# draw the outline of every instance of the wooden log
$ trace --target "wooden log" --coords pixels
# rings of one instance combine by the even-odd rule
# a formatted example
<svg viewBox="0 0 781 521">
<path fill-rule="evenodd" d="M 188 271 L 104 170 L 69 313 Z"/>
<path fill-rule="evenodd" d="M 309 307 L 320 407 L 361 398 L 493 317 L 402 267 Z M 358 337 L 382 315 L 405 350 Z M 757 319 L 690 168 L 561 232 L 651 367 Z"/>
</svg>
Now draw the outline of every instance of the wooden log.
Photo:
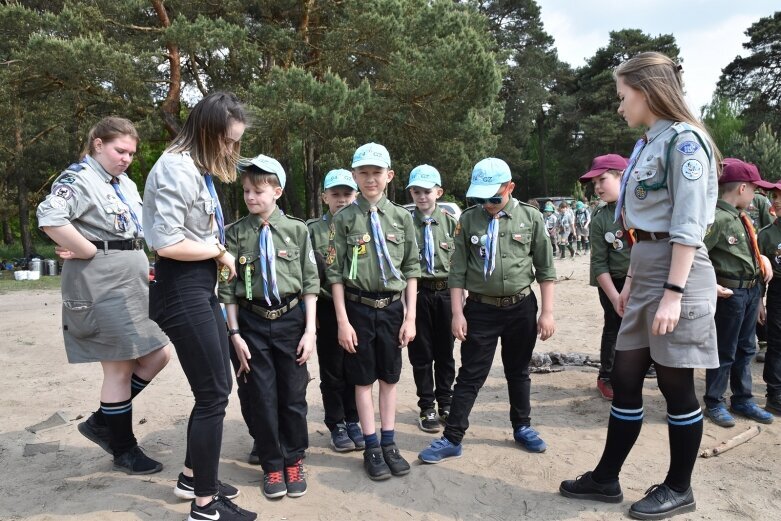
<svg viewBox="0 0 781 521">
<path fill-rule="evenodd" d="M 700 456 L 704 458 L 708 458 L 716 456 L 748 441 L 758 435 L 761 431 L 760 426 L 754 425 L 745 431 L 723 442 L 719 445 L 713 448 L 705 449 L 700 452 Z"/>
</svg>

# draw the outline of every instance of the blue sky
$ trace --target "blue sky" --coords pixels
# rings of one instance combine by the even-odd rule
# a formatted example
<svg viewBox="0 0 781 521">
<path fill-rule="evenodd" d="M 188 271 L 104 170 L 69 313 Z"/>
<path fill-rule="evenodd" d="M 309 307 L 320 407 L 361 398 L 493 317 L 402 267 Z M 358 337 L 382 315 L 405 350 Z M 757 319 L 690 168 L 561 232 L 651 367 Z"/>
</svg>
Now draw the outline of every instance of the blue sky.
<svg viewBox="0 0 781 521">
<path fill-rule="evenodd" d="M 738 55 L 748 53 L 741 45 L 749 39 L 744 34 L 747 28 L 762 17 L 770 16 L 781 7 L 779 0 L 655 0 L 651 1 L 585 0 L 537 0 L 545 30 L 553 37 L 560 59 L 575 67 L 580 66 L 600 48 L 607 44 L 610 31 L 628 28 L 639 29 L 650 35 L 673 34 L 681 51 L 687 100 L 697 115 L 700 107 L 710 101 L 722 69 Z"/>
</svg>

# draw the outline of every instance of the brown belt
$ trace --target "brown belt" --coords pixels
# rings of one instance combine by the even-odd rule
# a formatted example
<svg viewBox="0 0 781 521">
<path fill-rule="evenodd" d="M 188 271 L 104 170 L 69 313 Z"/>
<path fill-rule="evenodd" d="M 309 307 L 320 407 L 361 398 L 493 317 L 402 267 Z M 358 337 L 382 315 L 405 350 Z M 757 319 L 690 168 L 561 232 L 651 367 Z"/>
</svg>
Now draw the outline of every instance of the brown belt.
<svg viewBox="0 0 781 521">
<path fill-rule="evenodd" d="M 344 295 L 346 299 L 355 302 L 377 309 L 382 309 L 401 298 L 401 293 L 395 293 L 388 297 L 376 299 L 366 297 L 353 293 L 348 290 L 346 290 Z"/>
<path fill-rule="evenodd" d="M 717 276 L 717 284 L 723 287 L 733 289 L 749 289 L 755 287 L 759 282 L 759 278 L 757 277 L 750 279 L 731 279 Z"/>
<path fill-rule="evenodd" d="M 428 280 L 418 279 L 418 287 L 420 288 L 427 289 L 433 291 L 440 291 L 448 289 L 448 279 L 436 280 Z"/>
<path fill-rule="evenodd" d="M 497 307 L 507 307 L 521 301 L 532 292 L 528 285 L 518 293 L 512 296 L 494 297 L 478 294 L 470 291 L 467 297 L 467 299 L 480 303 L 487 304 Z"/>
<path fill-rule="evenodd" d="M 670 234 L 667 232 L 650 232 L 642 230 L 634 229 L 634 236 L 637 241 L 656 241 L 670 238 Z"/>
<path fill-rule="evenodd" d="M 262 306 L 256 305 L 245 299 L 238 299 L 237 304 L 241 307 L 250 311 L 250 312 L 268 320 L 276 320 L 297 306 L 299 302 L 299 298 L 295 296 L 285 304 L 277 308 L 268 309 Z"/>
</svg>

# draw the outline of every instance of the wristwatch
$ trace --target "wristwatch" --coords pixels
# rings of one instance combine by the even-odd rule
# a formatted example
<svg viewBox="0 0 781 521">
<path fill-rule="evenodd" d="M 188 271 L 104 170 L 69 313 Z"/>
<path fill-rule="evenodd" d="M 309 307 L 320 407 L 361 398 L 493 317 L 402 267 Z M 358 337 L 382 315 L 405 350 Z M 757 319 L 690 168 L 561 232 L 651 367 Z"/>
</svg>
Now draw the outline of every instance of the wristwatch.
<svg viewBox="0 0 781 521">
<path fill-rule="evenodd" d="M 229 329 L 228 332 L 228 336 L 230 337 L 241 333 L 239 329 Z"/>
<path fill-rule="evenodd" d="M 663 288 L 675 292 L 682 294 L 684 293 L 684 288 L 680 286 L 669 283 L 670 282 L 666 282 L 663 284 Z"/>
</svg>

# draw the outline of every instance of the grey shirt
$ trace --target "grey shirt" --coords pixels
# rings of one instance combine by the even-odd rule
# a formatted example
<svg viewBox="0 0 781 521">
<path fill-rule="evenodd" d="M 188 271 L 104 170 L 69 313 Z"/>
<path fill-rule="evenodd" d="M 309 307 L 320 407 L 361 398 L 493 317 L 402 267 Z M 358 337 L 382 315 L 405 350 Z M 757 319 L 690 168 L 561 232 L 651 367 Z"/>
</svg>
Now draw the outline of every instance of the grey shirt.
<svg viewBox="0 0 781 521">
<path fill-rule="evenodd" d="M 130 239 L 143 236 L 131 216 L 131 209 L 140 221 L 142 210 L 142 201 L 136 186 L 124 173 L 117 177 L 119 188 L 127 204 L 120 199 L 111 183 L 113 177 L 93 158 L 86 156 L 81 162 L 73 164 L 60 174 L 53 184 L 50 194 L 37 206 L 38 227 L 50 226 L 56 227 L 72 224 L 87 240 L 115 240 Z"/>
<path fill-rule="evenodd" d="M 698 247 L 702 246 L 706 229 L 714 220 L 718 188 L 716 163 L 712 158 L 711 146 L 706 137 L 697 129 L 685 124 L 659 120 L 647 132 L 648 141 L 629 175 L 625 195 L 625 222 L 627 227 L 652 232 L 669 232 L 671 242 Z"/>
<path fill-rule="evenodd" d="M 205 182 L 203 174 L 197 169 L 188 152 L 180 153 L 165 152 L 157 161 L 150 172 L 145 185 L 143 211 L 143 223 L 146 241 L 151 250 L 156 250 L 176 244 L 186 239 L 208 244 L 216 244 L 218 230 L 216 220 L 217 203 L 211 196 Z"/>
</svg>

